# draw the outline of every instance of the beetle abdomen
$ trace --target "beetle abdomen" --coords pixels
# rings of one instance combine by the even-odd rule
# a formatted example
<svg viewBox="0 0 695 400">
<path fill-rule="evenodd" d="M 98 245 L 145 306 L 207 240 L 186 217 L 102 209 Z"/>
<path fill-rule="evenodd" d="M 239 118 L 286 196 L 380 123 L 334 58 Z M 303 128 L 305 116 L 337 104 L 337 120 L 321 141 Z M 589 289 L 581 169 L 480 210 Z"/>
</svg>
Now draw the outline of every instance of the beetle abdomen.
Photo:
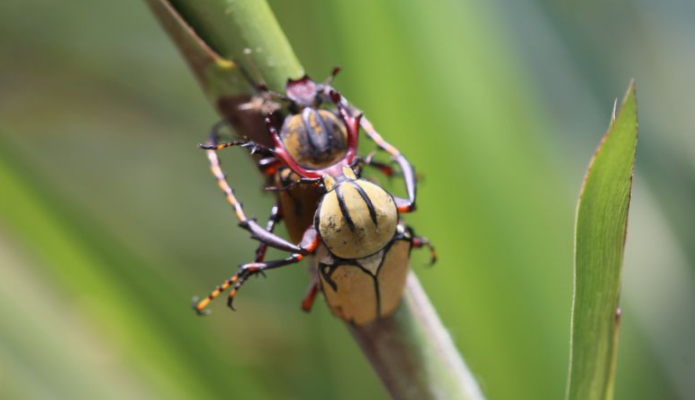
<svg viewBox="0 0 695 400">
<path fill-rule="evenodd" d="M 408 271 L 408 265 L 411 243 L 409 238 L 394 239 L 390 246 L 375 255 L 359 260 L 331 260 L 338 264 L 321 263 L 319 273 L 323 290 L 328 306 L 335 315 L 347 322 L 357 325 L 362 325 L 391 314 L 397 310 L 402 296 Z"/>
<path fill-rule="evenodd" d="M 337 116 L 328 110 L 305 108 L 302 113 L 286 118 L 280 135 L 285 146 L 291 157 L 301 166 L 308 169 L 323 169 L 335 164 L 345 156 L 347 145 L 347 131 L 344 125 Z"/>
<path fill-rule="evenodd" d="M 316 227 L 324 243 L 331 253 L 340 258 L 349 259 L 356 259 L 363 258 L 376 253 L 385 247 L 394 236 L 398 220 L 398 212 L 392 196 L 380 187 L 370 182 L 361 179 L 339 183 L 335 188 L 324 196 L 317 212 Z"/>
</svg>

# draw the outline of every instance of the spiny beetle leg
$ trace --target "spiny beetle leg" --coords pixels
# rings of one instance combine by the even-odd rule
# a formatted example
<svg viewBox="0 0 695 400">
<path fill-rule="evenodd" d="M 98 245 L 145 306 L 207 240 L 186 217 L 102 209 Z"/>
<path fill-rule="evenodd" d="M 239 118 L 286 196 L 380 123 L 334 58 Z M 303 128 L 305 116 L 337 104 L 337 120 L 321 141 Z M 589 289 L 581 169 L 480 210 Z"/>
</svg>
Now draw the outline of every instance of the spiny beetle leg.
<svg viewBox="0 0 695 400">
<path fill-rule="evenodd" d="M 323 181 L 321 179 L 309 178 L 301 178 L 301 179 L 293 181 L 286 185 L 282 186 L 271 186 L 265 187 L 265 190 L 270 191 L 288 191 L 294 188 L 299 185 L 304 184 L 309 184 L 317 186 Z"/>
<path fill-rule="evenodd" d="M 279 203 L 277 203 L 271 208 L 271 212 L 266 228 L 266 232 L 273 233 L 275 227 L 278 222 L 282 220 L 282 215 Z M 255 261 L 258 262 L 264 260 L 268 245 L 262 241 L 258 247 L 255 254 Z"/>
<path fill-rule="evenodd" d="M 236 275 L 240 276 L 234 287 L 230 292 L 227 303 L 229 307 L 233 309 L 233 300 L 238 291 L 250 276 L 255 274 L 262 273 L 267 270 L 278 268 L 298 263 L 306 257 L 303 254 L 295 253 L 284 259 L 264 262 L 255 262 L 244 264 L 240 267 L 240 272 Z"/>
<path fill-rule="evenodd" d="M 212 126 L 209 134 L 209 138 L 208 140 L 210 143 L 217 144 L 219 140 L 220 132 L 221 129 L 226 126 L 231 126 L 231 122 L 230 120 L 225 118 L 219 121 Z"/>
<path fill-rule="evenodd" d="M 244 212 L 242 204 L 237 199 L 233 190 L 227 181 L 226 176 L 222 170 L 215 150 L 207 150 L 208 158 L 210 162 L 210 168 L 213 175 L 216 179 L 219 187 L 225 195 L 227 202 L 233 207 L 240 226 L 250 232 L 253 238 L 265 243 L 269 246 L 277 248 L 288 252 L 306 254 L 307 250 L 290 242 L 275 234 L 267 231 L 258 225 L 254 219 L 247 218 Z"/>
<path fill-rule="evenodd" d="M 228 279 L 220 285 L 213 290 L 207 297 L 201 300 L 195 296 L 192 301 L 192 306 L 198 315 L 203 316 L 208 315 L 209 311 L 205 309 L 209 304 L 213 300 L 217 297 L 233 284 L 234 284 L 238 281 L 240 277 L 239 272 Z"/>
<path fill-rule="evenodd" d="M 202 143 L 198 145 L 200 149 L 218 151 L 226 148 L 238 146 L 249 150 L 251 154 L 259 154 L 265 157 L 274 157 L 275 155 L 274 151 L 267 147 L 252 141 L 248 140 L 237 140 L 233 141 L 220 144 L 212 143 Z"/>
<path fill-rule="evenodd" d="M 217 287 L 209 296 L 202 301 L 200 301 L 198 297 L 194 297 L 192 301 L 192 308 L 200 315 L 207 315 L 211 312 L 205 308 L 208 304 L 222 293 L 234 283 L 235 287 L 240 286 L 239 282 L 243 278 L 238 273 L 228 279 L 222 284 Z M 279 206 L 277 203 L 271 210 L 269 220 L 266 226 L 266 230 L 272 233 L 276 225 L 282 218 L 282 214 Z M 255 262 L 261 262 L 264 260 L 267 248 L 267 244 L 261 242 L 255 253 Z"/>
<path fill-rule="evenodd" d="M 306 254 L 310 254 L 314 252 L 320 243 L 319 237 L 314 227 L 309 227 L 305 233 L 301 243 L 298 247 L 303 250 L 301 253 L 297 252 L 284 259 L 265 262 L 263 261 L 258 261 L 241 265 L 239 272 L 234 276 L 238 277 L 235 281 L 234 287 L 230 292 L 228 299 L 228 306 L 233 309 L 233 299 L 241 287 L 251 275 L 262 273 L 266 270 L 278 268 L 300 262 L 304 258 Z"/>
</svg>

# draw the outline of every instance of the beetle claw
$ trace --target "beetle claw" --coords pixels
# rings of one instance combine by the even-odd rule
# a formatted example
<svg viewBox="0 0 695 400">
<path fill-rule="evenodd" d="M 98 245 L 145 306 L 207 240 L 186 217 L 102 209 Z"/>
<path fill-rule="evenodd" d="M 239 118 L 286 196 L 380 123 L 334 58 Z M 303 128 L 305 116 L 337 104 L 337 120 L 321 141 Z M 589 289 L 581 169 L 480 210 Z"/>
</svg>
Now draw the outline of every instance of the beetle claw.
<svg viewBox="0 0 695 400">
<path fill-rule="evenodd" d="M 199 309 L 198 306 L 200 299 L 198 296 L 194 296 L 191 301 L 191 306 L 198 316 L 206 316 L 210 314 L 211 310 L 203 308 L 204 309 Z"/>
</svg>

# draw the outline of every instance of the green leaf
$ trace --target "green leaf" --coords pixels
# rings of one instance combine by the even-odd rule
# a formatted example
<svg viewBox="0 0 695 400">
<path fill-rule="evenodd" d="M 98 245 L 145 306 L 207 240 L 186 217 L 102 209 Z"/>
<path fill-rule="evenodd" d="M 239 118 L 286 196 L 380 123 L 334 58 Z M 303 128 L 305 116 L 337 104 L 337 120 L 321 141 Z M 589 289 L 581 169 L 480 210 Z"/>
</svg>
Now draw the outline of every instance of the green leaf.
<svg viewBox="0 0 695 400">
<path fill-rule="evenodd" d="M 570 367 L 567 400 L 607 400 L 613 398 L 613 393 L 620 317 L 619 298 L 621 273 L 626 235 L 628 211 L 630 202 L 637 136 L 637 115 L 634 83 L 631 82 L 619 113 L 613 120 L 589 167 L 579 199 L 576 221 L 575 246 L 574 293 L 572 317 Z"/>
</svg>

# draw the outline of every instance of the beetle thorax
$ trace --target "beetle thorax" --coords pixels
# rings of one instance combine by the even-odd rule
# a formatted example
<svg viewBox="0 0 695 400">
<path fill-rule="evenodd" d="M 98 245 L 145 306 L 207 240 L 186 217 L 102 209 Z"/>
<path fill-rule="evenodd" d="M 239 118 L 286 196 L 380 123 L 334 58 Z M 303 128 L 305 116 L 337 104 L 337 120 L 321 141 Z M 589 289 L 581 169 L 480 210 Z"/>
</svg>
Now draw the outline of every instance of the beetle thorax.
<svg viewBox="0 0 695 400">
<path fill-rule="evenodd" d="M 329 191 L 323 198 L 316 214 L 315 225 L 325 245 L 332 254 L 342 259 L 358 259 L 374 254 L 383 249 L 392 239 L 396 230 L 398 219 L 398 213 L 392 196 L 382 188 L 372 183 L 362 179 L 347 179 L 335 183 Z"/>
<path fill-rule="evenodd" d="M 345 126 L 335 114 L 327 110 L 310 108 L 304 108 L 300 114 L 292 115 L 285 119 L 280 135 L 282 141 L 289 154 L 301 167 L 309 169 L 323 169 L 329 167 L 344 158 L 347 146 L 347 131 Z"/>
</svg>

